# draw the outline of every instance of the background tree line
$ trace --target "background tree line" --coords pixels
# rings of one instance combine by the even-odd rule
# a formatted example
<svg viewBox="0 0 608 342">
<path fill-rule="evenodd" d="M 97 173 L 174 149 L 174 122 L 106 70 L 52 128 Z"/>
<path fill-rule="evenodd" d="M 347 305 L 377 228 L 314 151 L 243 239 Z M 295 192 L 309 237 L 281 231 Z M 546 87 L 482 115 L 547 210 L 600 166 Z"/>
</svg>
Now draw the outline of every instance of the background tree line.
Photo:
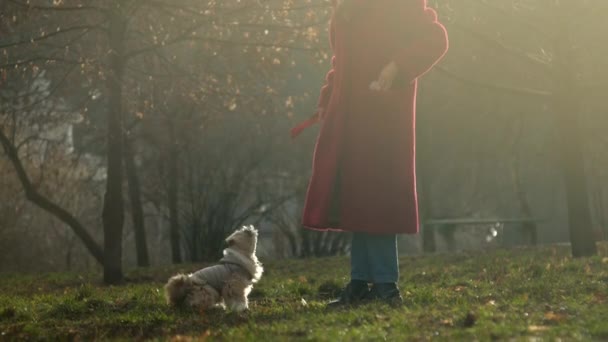
<svg viewBox="0 0 608 342">
<path fill-rule="evenodd" d="M 348 249 L 345 235 L 310 233 L 299 229 L 299 214 L 309 173 L 315 129 L 292 142 L 287 132 L 294 123 L 311 114 L 330 53 L 326 37 L 329 3 L 321 0 L 215 1 L 165 0 L 91 1 L 35 1 L 8 0 L 0 4 L 0 139 L 2 145 L 0 203 L 0 264 L 3 270 L 85 268 L 102 266 L 106 283 L 121 282 L 125 266 L 213 260 L 220 254 L 225 233 L 243 223 L 257 223 L 275 246 L 277 256 L 304 256 L 342 253 Z M 451 50 L 446 60 L 420 83 L 418 130 L 420 189 L 425 217 L 535 216 L 547 219 L 539 226 L 541 242 L 573 241 L 573 255 L 594 254 L 594 241 L 606 237 L 606 116 L 608 109 L 601 96 L 608 88 L 608 67 L 600 41 L 608 29 L 602 19 L 608 8 L 601 0 L 577 2 L 541 1 L 462 1 L 436 0 L 429 3 L 438 10 L 450 33 Z"/>
</svg>

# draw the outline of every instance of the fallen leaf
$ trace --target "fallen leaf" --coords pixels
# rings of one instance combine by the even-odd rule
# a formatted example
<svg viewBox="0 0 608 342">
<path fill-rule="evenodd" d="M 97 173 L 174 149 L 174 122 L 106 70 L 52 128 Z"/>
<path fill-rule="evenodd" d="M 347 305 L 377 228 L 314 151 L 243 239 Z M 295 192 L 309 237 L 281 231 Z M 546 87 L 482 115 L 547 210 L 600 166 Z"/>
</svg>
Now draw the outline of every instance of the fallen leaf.
<svg viewBox="0 0 608 342">
<path fill-rule="evenodd" d="M 465 289 L 467 288 L 463 286 L 456 286 L 454 289 L 455 292 L 460 292 Z"/>
<path fill-rule="evenodd" d="M 545 326 L 542 326 L 532 325 L 528 327 L 528 331 L 531 332 L 540 332 L 549 330 L 549 327 Z"/>
<path fill-rule="evenodd" d="M 439 322 L 443 325 L 452 327 L 454 324 L 452 319 L 444 319 Z"/>
<path fill-rule="evenodd" d="M 592 302 L 595 303 L 601 304 L 605 302 L 608 296 L 606 294 L 600 293 L 594 293 L 593 297 Z"/>
<path fill-rule="evenodd" d="M 550 311 L 546 313 L 545 314 L 545 322 L 548 323 L 559 323 L 565 320 L 566 319 L 566 315 L 553 312 L 554 311 Z"/>
</svg>

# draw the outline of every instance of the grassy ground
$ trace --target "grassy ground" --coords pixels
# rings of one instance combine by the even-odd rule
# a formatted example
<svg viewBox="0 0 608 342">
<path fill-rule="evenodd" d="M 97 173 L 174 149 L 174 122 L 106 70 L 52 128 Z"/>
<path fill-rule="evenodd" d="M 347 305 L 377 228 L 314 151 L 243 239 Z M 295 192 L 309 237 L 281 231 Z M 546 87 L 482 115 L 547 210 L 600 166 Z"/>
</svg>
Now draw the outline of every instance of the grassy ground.
<svg viewBox="0 0 608 342">
<path fill-rule="evenodd" d="M 198 266 L 191 265 L 170 269 L 136 270 L 128 274 L 129 282 L 124 286 L 108 287 L 99 284 L 99 275 L 81 275 L 61 274 L 0 276 L 0 340 L 29 339 L 117 339 L 124 340 L 143 339 L 188 341 L 195 340 L 327 340 L 470 340 L 511 339 L 522 340 L 537 337 L 551 339 L 559 337 L 568 340 L 608 340 L 608 245 L 603 244 L 600 257 L 573 260 L 565 247 L 552 247 L 401 258 L 401 286 L 405 303 L 403 307 L 393 308 L 377 303 L 348 310 L 332 311 L 325 310 L 324 303 L 335 294 L 347 279 L 348 258 L 277 261 L 266 261 L 266 274 L 251 295 L 251 311 L 244 315 L 220 311 L 200 312 L 168 308 L 163 302 L 162 284 L 175 271 L 194 271 Z"/>
</svg>

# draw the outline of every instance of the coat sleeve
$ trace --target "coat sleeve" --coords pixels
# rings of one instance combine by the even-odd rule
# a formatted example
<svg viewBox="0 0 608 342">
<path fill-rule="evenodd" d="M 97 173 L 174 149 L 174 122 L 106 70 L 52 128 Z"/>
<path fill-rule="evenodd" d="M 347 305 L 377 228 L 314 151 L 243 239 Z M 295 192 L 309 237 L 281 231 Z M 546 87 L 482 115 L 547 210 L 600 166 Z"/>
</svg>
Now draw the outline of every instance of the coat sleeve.
<svg viewBox="0 0 608 342">
<path fill-rule="evenodd" d="M 437 19 L 437 14 L 435 10 L 426 6 L 426 0 L 415 0 L 414 3 L 407 1 L 401 3 L 409 3 L 409 5 L 404 5 L 399 12 L 401 18 L 399 28 L 401 34 L 399 36 L 403 43 L 396 53 L 393 57 L 394 61 L 403 75 L 409 82 L 421 76 L 433 67 L 444 55 L 448 49 L 448 38 L 446 29 Z"/>
<path fill-rule="evenodd" d="M 333 55 L 331 62 L 332 67 L 328 72 L 325 78 L 325 82 L 321 89 L 319 98 L 317 106 L 319 108 L 326 109 L 328 105 L 330 100 L 334 82 L 335 66 L 335 62 L 336 58 Z"/>
<path fill-rule="evenodd" d="M 333 54 L 331 61 L 331 67 L 325 78 L 325 82 L 321 89 L 317 106 L 317 111 L 309 118 L 291 129 L 291 137 L 296 138 L 302 131 L 320 121 L 328 106 L 332 93 L 334 85 L 334 79 L 336 64 L 336 58 Z M 334 50 L 335 39 L 334 18 L 330 22 L 330 43 L 332 50 Z"/>
<path fill-rule="evenodd" d="M 334 76 L 335 72 L 336 58 L 334 54 L 331 60 L 331 67 L 327 74 L 326 73 L 325 82 L 321 89 L 317 107 L 319 108 L 326 109 L 329 103 L 334 83 Z M 330 23 L 329 37 L 330 35 L 330 45 L 333 51 L 335 40 L 335 35 L 334 22 L 333 17 Z"/>
</svg>

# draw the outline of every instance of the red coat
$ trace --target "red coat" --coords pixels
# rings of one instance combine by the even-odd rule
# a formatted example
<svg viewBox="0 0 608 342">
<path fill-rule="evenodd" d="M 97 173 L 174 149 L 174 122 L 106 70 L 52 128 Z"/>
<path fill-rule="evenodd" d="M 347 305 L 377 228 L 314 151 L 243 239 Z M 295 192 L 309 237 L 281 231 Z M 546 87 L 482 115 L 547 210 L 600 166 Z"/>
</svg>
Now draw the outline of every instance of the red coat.
<svg viewBox="0 0 608 342">
<path fill-rule="evenodd" d="M 416 79 L 430 69 L 445 53 L 448 45 L 446 29 L 437 21 L 437 13 L 426 5 L 426 0 L 348 0 L 358 2 L 366 8 L 355 12 L 350 20 L 331 19 L 330 34 L 333 53 L 332 66 L 320 95 L 319 108 L 325 108 L 313 158 L 313 167 L 303 214 L 303 225 L 311 229 L 352 231 L 374 233 L 417 233 L 419 227 L 415 169 L 415 119 Z M 399 77 L 391 90 L 382 92 L 370 90 L 370 84 L 377 79 L 382 68 L 394 60 L 399 68 Z M 295 129 L 295 134 L 310 123 L 310 121 Z"/>
</svg>

